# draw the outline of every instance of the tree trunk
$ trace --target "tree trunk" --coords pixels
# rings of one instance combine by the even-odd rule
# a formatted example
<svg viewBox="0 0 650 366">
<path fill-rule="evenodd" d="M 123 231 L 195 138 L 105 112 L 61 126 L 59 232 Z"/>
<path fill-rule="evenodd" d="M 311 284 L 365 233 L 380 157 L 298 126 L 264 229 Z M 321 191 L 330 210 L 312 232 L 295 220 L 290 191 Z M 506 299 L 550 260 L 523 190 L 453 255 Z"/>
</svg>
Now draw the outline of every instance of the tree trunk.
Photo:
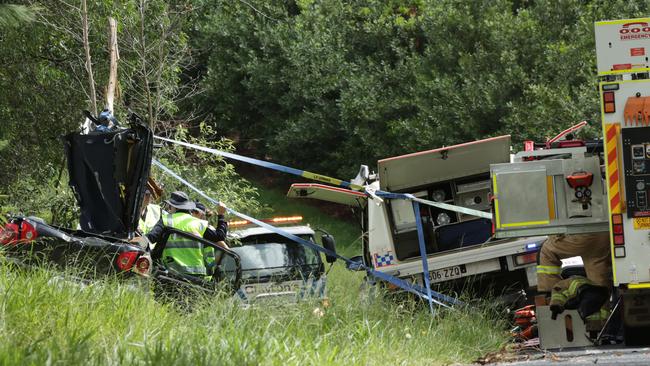
<svg viewBox="0 0 650 366">
<path fill-rule="evenodd" d="M 144 31 L 145 23 L 145 14 L 146 0 L 140 0 L 140 5 L 139 9 L 140 13 L 140 43 L 142 48 L 141 53 L 142 71 L 144 87 L 145 92 L 147 101 L 148 122 L 151 130 L 155 132 L 155 122 L 154 117 L 153 104 L 149 82 L 147 63 L 146 58 L 147 52 L 145 35 Z"/>
<path fill-rule="evenodd" d="M 90 52 L 89 37 L 88 15 L 87 8 L 87 4 L 86 0 L 81 0 L 82 14 L 82 28 L 83 38 L 82 40 L 85 53 L 85 65 L 88 76 L 89 83 L 90 87 L 89 93 L 89 97 L 91 105 L 91 110 L 94 116 L 98 115 L 96 100 L 96 94 L 95 83 L 92 68 L 92 64 Z"/>
<path fill-rule="evenodd" d="M 117 29 L 116 20 L 109 16 L 109 41 L 110 63 L 109 79 L 107 88 L 106 99 L 106 106 L 112 114 L 114 111 L 113 107 L 117 82 L 117 65 L 119 58 L 119 53 L 117 39 Z"/>
</svg>

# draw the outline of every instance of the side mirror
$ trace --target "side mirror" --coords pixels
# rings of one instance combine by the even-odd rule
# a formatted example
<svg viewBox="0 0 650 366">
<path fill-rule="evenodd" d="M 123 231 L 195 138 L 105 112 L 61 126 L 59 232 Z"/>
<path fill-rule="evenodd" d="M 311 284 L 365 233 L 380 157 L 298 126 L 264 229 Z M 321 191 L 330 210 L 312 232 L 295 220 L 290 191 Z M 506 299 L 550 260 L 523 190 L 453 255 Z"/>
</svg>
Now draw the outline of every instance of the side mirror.
<svg viewBox="0 0 650 366">
<path fill-rule="evenodd" d="M 333 236 L 328 234 L 325 234 L 321 236 L 321 241 L 324 248 L 336 253 L 336 247 L 335 240 Z M 326 261 L 331 264 L 335 262 L 337 259 L 337 257 L 333 256 L 326 255 Z"/>
<path fill-rule="evenodd" d="M 363 271 L 363 256 L 356 256 L 349 259 L 353 262 L 351 263 L 346 263 L 346 268 L 351 271 Z"/>
</svg>

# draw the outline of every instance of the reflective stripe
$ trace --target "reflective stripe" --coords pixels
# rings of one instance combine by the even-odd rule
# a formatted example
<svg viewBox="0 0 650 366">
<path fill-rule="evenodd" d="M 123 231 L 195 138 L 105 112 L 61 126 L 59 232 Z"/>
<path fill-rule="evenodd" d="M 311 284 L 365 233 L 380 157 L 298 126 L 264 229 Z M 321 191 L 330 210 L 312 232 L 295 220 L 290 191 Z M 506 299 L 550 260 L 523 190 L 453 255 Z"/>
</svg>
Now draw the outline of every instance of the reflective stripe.
<svg viewBox="0 0 650 366">
<path fill-rule="evenodd" d="M 183 273 L 197 275 L 206 275 L 207 271 L 206 267 L 202 266 L 186 266 L 173 262 L 172 262 L 168 264 L 169 268 L 177 271 Z"/>
<path fill-rule="evenodd" d="M 537 273 L 540 274 L 555 274 L 559 275 L 561 272 L 561 267 L 559 266 L 546 266 L 538 265 L 537 268 Z"/>
<path fill-rule="evenodd" d="M 182 248 L 201 249 L 202 246 L 200 242 L 195 241 L 186 239 L 177 239 L 173 240 L 168 240 L 166 247 L 166 248 L 170 249 L 175 248 Z"/>
<path fill-rule="evenodd" d="M 568 298 L 561 292 L 553 292 L 551 296 L 551 304 L 554 305 L 561 305 L 563 306 L 566 302 Z"/>
<path fill-rule="evenodd" d="M 593 314 L 586 317 L 587 322 L 588 321 L 598 321 L 607 320 L 610 314 L 610 310 L 603 308 L 602 307 L 599 311 Z"/>
</svg>

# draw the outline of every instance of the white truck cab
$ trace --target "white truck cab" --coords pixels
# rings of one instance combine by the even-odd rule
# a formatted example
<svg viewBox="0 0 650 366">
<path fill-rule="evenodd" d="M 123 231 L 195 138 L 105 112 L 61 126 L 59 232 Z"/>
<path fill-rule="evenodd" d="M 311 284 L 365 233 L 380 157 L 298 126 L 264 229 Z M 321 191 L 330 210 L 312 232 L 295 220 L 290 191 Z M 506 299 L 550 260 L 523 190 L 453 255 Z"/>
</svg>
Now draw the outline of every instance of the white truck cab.
<svg viewBox="0 0 650 366">
<path fill-rule="evenodd" d="M 432 206 L 420 205 L 430 280 L 434 284 L 445 283 L 459 289 L 465 288 L 469 277 L 479 281 L 477 288 L 489 288 L 498 296 L 506 289 L 516 292 L 536 286 L 536 265 L 537 253 L 546 236 L 541 236 L 519 239 L 493 240 L 491 220 Z M 473 142 L 380 160 L 378 164 L 378 180 L 364 182 L 367 188 L 398 193 L 409 193 L 419 198 L 485 212 L 491 211 L 490 178 L 490 163 L 510 162 L 510 136 L 501 136 Z M 398 199 L 373 199 L 360 192 L 318 184 L 292 184 L 288 197 L 317 199 L 348 205 L 358 212 L 364 233 L 363 262 L 379 271 L 423 284 L 423 269 L 416 228 L 416 221 L 411 201 Z"/>
<path fill-rule="evenodd" d="M 318 252 L 312 249 L 305 247 L 270 230 L 262 227 L 244 227 L 250 223 L 244 221 L 234 221 L 230 223 L 231 230 L 229 234 L 228 243 L 232 250 L 240 256 L 242 271 L 241 285 L 236 296 L 246 304 L 275 302 L 280 303 L 289 303 L 308 298 L 320 299 L 325 297 L 326 279 L 323 262 Z M 314 229 L 307 225 L 297 225 L 295 226 L 282 226 L 282 230 L 306 240 L 316 242 Z M 275 225 L 295 223 L 302 220 L 302 216 L 277 218 L 262 221 Z M 328 238 L 322 240 L 334 240 L 330 235 L 323 235 Z"/>
</svg>

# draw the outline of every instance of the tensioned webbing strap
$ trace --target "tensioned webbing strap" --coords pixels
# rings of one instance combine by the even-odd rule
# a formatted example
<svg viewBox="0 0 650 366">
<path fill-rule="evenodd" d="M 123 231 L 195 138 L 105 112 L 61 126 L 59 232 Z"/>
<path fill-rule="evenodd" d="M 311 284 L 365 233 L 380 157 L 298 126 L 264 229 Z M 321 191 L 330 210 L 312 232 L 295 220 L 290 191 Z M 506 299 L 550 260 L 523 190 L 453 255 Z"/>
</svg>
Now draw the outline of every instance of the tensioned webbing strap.
<svg viewBox="0 0 650 366">
<path fill-rule="evenodd" d="M 323 253 L 327 256 L 335 257 L 347 263 L 357 265 L 365 270 L 367 274 L 392 284 L 406 291 L 414 294 L 425 300 L 429 301 L 431 310 L 433 313 L 433 303 L 446 307 L 450 305 L 462 305 L 463 303 L 457 299 L 437 292 L 430 289 L 429 285 L 426 289 L 416 284 L 411 283 L 379 271 L 354 261 L 339 254 L 278 228 L 236 211 L 230 208 L 226 208 L 229 213 L 273 232 L 312 249 Z M 157 160 L 153 159 L 152 163 L 161 169 L 167 174 L 175 178 L 188 187 L 213 204 L 217 206 L 220 202 L 212 198 L 192 184 L 175 173 Z M 425 275 L 425 282 L 428 286 L 428 276 Z"/>
<path fill-rule="evenodd" d="M 364 191 L 364 187 L 359 185 L 348 182 L 327 176 L 293 168 L 282 165 L 261 160 L 206 147 L 181 141 L 166 138 L 158 136 L 154 136 L 154 138 L 198 150 L 221 156 L 235 160 L 283 172 L 303 177 L 308 179 L 315 180 L 359 191 Z"/>
<path fill-rule="evenodd" d="M 342 187 L 358 191 L 362 191 L 373 198 L 382 197 L 393 197 L 399 199 L 409 199 L 427 205 L 464 214 L 488 219 L 492 219 L 492 214 L 490 213 L 459 206 L 444 203 L 436 202 L 410 196 L 408 198 L 402 194 L 396 194 L 379 190 L 375 191 L 371 190 L 366 187 L 331 177 L 285 166 L 278 164 L 223 151 L 202 146 L 185 142 L 162 137 L 156 135 L 154 138 L 193 149 L 206 152 L 220 156 L 274 170 L 302 177 L 313 180 L 336 185 Z"/>
</svg>

